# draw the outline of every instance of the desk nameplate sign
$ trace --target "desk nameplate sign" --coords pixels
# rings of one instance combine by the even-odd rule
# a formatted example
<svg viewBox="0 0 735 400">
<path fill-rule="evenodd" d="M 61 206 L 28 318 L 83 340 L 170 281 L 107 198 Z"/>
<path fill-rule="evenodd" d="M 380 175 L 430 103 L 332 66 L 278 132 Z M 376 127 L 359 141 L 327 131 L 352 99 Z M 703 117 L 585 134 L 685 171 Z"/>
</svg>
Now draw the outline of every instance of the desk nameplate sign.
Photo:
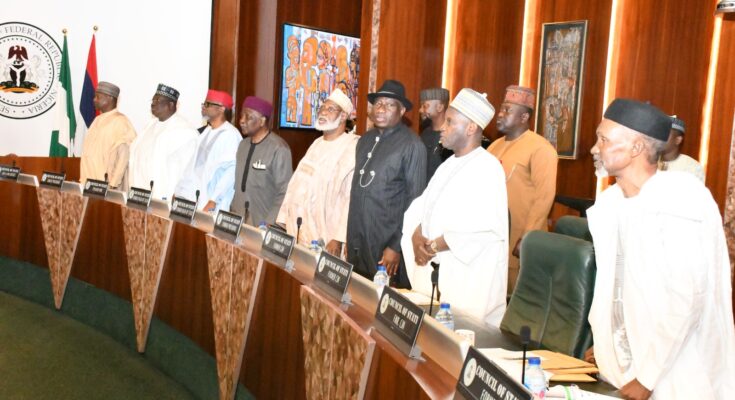
<svg viewBox="0 0 735 400">
<path fill-rule="evenodd" d="M 464 362 L 456 387 L 454 400 L 483 400 L 487 399 L 498 400 L 532 400 L 533 396 L 528 390 L 510 376 L 503 370 L 472 346 L 469 350 Z"/>
<path fill-rule="evenodd" d="M 286 261 L 285 269 L 291 272 L 293 268 L 293 262 L 289 260 L 295 244 L 295 238 L 280 230 L 272 227 L 268 227 L 265 233 L 262 243 L 261 252 L 265 257 L 274 256 L 279 260 Z"/>
<path fill-rule="evenodd" d="M 173 196 L 171 208 L 169 218 L 176 221 L 188 224 L 192 223 L 196 210 L 196 201 L 191 201 L 181 197 Z"/>
<path fill-rule="evenodd" d="M 91 179 L 87 179 L 84 185 L 83 195 L 87 197 L 105 198 L 109 187 L 108 182 L 99 180 Z"/>
<path fill-rule="evenodd" d="M 65 173 L 56 173 L 52 172 L 44 171 L 41 177 L 40 185 L 43 187 L 52 188 L 60 190 L 64 181 L 65 177 Z"/>
<path fill-rule="evenodd" d="M 415 359 L 419 359 L 421 355 L 421 350 L 416 342 L 423 320 L 425 312 L 421 307 L 415 304 L 389 286 L 385 286 L 383 291 L 375 313 L 375 317 L 377 322 L 376 326 L 377 330 L 407 356 Z"/>
<path fill-rule="evenodd" d="M 143 211 L 147 211 L 151 203 L 152 193 L 153 191 L 135 187 L 131 187 L 128 192 L 127 201 L 127 206 Z"/>
<path fill-rule="evenodd" d="M 350 303 L 350 299 L 347 290 L 353 269 L 353 266 L 349 263 L 322 250 L 314 275 L 314 284 L 319 288 L 343 303 Z"/>
<path fill-rule="evenodd" d="M 236 243 L 242 226 L 243 218 L 242 216 L 229 212 L 220 210 L 216 217 L 213 229 L 213 235 L 221 239 Z"/>
<path fill-rule="evenodd" d="M 4 165 L 0 165 L 0 179 L 12 181 L 17 181 L 21 170 L 19 167 Z"/>
</svg>

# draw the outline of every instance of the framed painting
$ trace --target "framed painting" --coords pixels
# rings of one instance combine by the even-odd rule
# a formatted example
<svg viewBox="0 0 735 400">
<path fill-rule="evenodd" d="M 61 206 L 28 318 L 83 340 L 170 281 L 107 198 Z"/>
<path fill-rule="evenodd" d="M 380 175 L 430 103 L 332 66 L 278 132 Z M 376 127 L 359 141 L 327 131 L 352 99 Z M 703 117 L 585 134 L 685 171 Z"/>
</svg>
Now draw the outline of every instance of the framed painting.
<svg viewBox="0 0 735 400">
<path fill-rule="evenodd" d="M 559 158 L 576 159 L 577 155 L 580 113 L 580 105 L 585 53 L 587 27 L 588 21 L 579 21 L 544 24 L 542 32 L 535 127 L 537 132 L 543 136 L 556 148 Z"/>
<path fill-rule="evenodd" d="M 360 38 L 354 37 L 285 22 L 283 26 L 283 45 L 280 98 L 279 103 L 279 128 L 314 129 L 318 109 L 334 89 L 338 88 L 349 96 L 356 110 L 358 85 Z M 354 111 L 350 118 L 355 118 Z"/>
</svg>

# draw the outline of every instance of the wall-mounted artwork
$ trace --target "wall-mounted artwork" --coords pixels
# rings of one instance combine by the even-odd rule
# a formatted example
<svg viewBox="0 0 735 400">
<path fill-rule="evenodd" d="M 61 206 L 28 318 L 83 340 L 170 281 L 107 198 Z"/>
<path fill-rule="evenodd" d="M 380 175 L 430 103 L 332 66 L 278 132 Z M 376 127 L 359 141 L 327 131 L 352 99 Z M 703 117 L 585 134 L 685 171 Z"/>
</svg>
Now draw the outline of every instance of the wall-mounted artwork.
<svg viewBox="0 0 735 400">
<path fill-rule="evenodd" d="M 359 38 L 334 33 L 303 26 L 285 23 L 283 27 L 283 54 L 279 124 L 280 128 L 313 129 L 319 107 L 334 89 L 338 88 L 350 97 L 356 109 L 357 102 L 360 42 Z M 351 119 L 355 117 L 354 110 Z"/>
<path fill-rule="evenodd" d="M 536 131 L 545 137 L 555 147 L 560 158 L 577 159 L 577 154 L 581 91 L 584 63 L 587 27 L 587 21 L 574 21 L 576 22 L 548 23 L 543 25 L 539 74 L 536 119 Z"/>
</svg>

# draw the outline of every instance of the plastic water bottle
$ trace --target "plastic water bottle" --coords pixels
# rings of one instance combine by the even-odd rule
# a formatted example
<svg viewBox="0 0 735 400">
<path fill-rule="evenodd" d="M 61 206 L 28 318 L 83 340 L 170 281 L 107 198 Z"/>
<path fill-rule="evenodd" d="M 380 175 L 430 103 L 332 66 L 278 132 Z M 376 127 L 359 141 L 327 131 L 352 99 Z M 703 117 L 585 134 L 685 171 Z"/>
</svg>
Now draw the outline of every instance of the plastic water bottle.
<svg viewBox="0 0 735 400">
<path fill-rule="evenodd" d="M 373 281 L 376 286 L 377 293 L 379 299 L 382 294 L 383 288 L 389 284 L 389 277 L 386 271 L 386 267 L 382 265 L 378 265 L 377 272 L 374 277 Z"/>
<path fill-rule="evenodd" d="M 259 225 L 258 227 L 261 235 L 264 239 L 267 229 L 267 225 L 265 221 L 260 221 Z"/>
<path fill-rule="evenodd" d="M 524 386 L 531 391 L 536 398 L 544 400 L 547 388 L 547 381 L 541 366 L 541 362 L 539 357 L 529 357 L 525 373 L 525 377 Z"/>
<path fill-rule="evenodd" d="M 454 320 L 453 315 L 451 311 L 450 304 L 445 302 L 441 302 L 439 311 L 436 314 L 435 319 L 449 330 L 454 331 Z"/>
<path fill-rule="evenodd" d="M 311 240 L 310 249 L 310 250 L 315 252 L 318 253 L 322 250 L 321 249 L 319 245 L 318 240 Z"/>
</svg>

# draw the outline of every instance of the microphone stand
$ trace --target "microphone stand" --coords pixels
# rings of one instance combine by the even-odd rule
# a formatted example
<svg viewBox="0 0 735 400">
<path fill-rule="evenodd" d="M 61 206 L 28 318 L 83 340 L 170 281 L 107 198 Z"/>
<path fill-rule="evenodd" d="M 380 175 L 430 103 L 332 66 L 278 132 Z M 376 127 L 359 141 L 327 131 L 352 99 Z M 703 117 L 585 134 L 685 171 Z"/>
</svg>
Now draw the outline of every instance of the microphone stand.
<svg viewBox="0 0 735 400">
<path fill-rule="evenodd" d="M 437 299 L 438 301 L 439 294 L 437 289 L 438 285 L 438 277 L 440 264 L 435 262 L 430 262 L 433 269 L 431 273 L 431 281 L 432 287 L 430 300 L 429 315 L 432 315 L 433 308 L 433 304 L 435 291 L 437 291 Z"/>
<path fill-rule="evenodd" d="M 526 356 L 528 344 L 530 341 L 530 327 L 523 325 L 520 330 L 520 335 L 521 341 L 523 348 L 522 369 L 521 384 L 525 386 L 525 368 L 527 356 Z"/>
<path fill-rule="evenodd" d="M 249 217 L 249 205 L 250 205 L 249 201 L 245 201 L 244 205 L 245 209 L 244 214 L 244 221 L 247 225 L 247 221 Z"/>
<path fill-rule="evenodd" d="M 302 223 L 302 217 L 298 217 L 296 221 L 297 227 L 296 243 L 299 243 L 300 230 Z"/>
</svg>

